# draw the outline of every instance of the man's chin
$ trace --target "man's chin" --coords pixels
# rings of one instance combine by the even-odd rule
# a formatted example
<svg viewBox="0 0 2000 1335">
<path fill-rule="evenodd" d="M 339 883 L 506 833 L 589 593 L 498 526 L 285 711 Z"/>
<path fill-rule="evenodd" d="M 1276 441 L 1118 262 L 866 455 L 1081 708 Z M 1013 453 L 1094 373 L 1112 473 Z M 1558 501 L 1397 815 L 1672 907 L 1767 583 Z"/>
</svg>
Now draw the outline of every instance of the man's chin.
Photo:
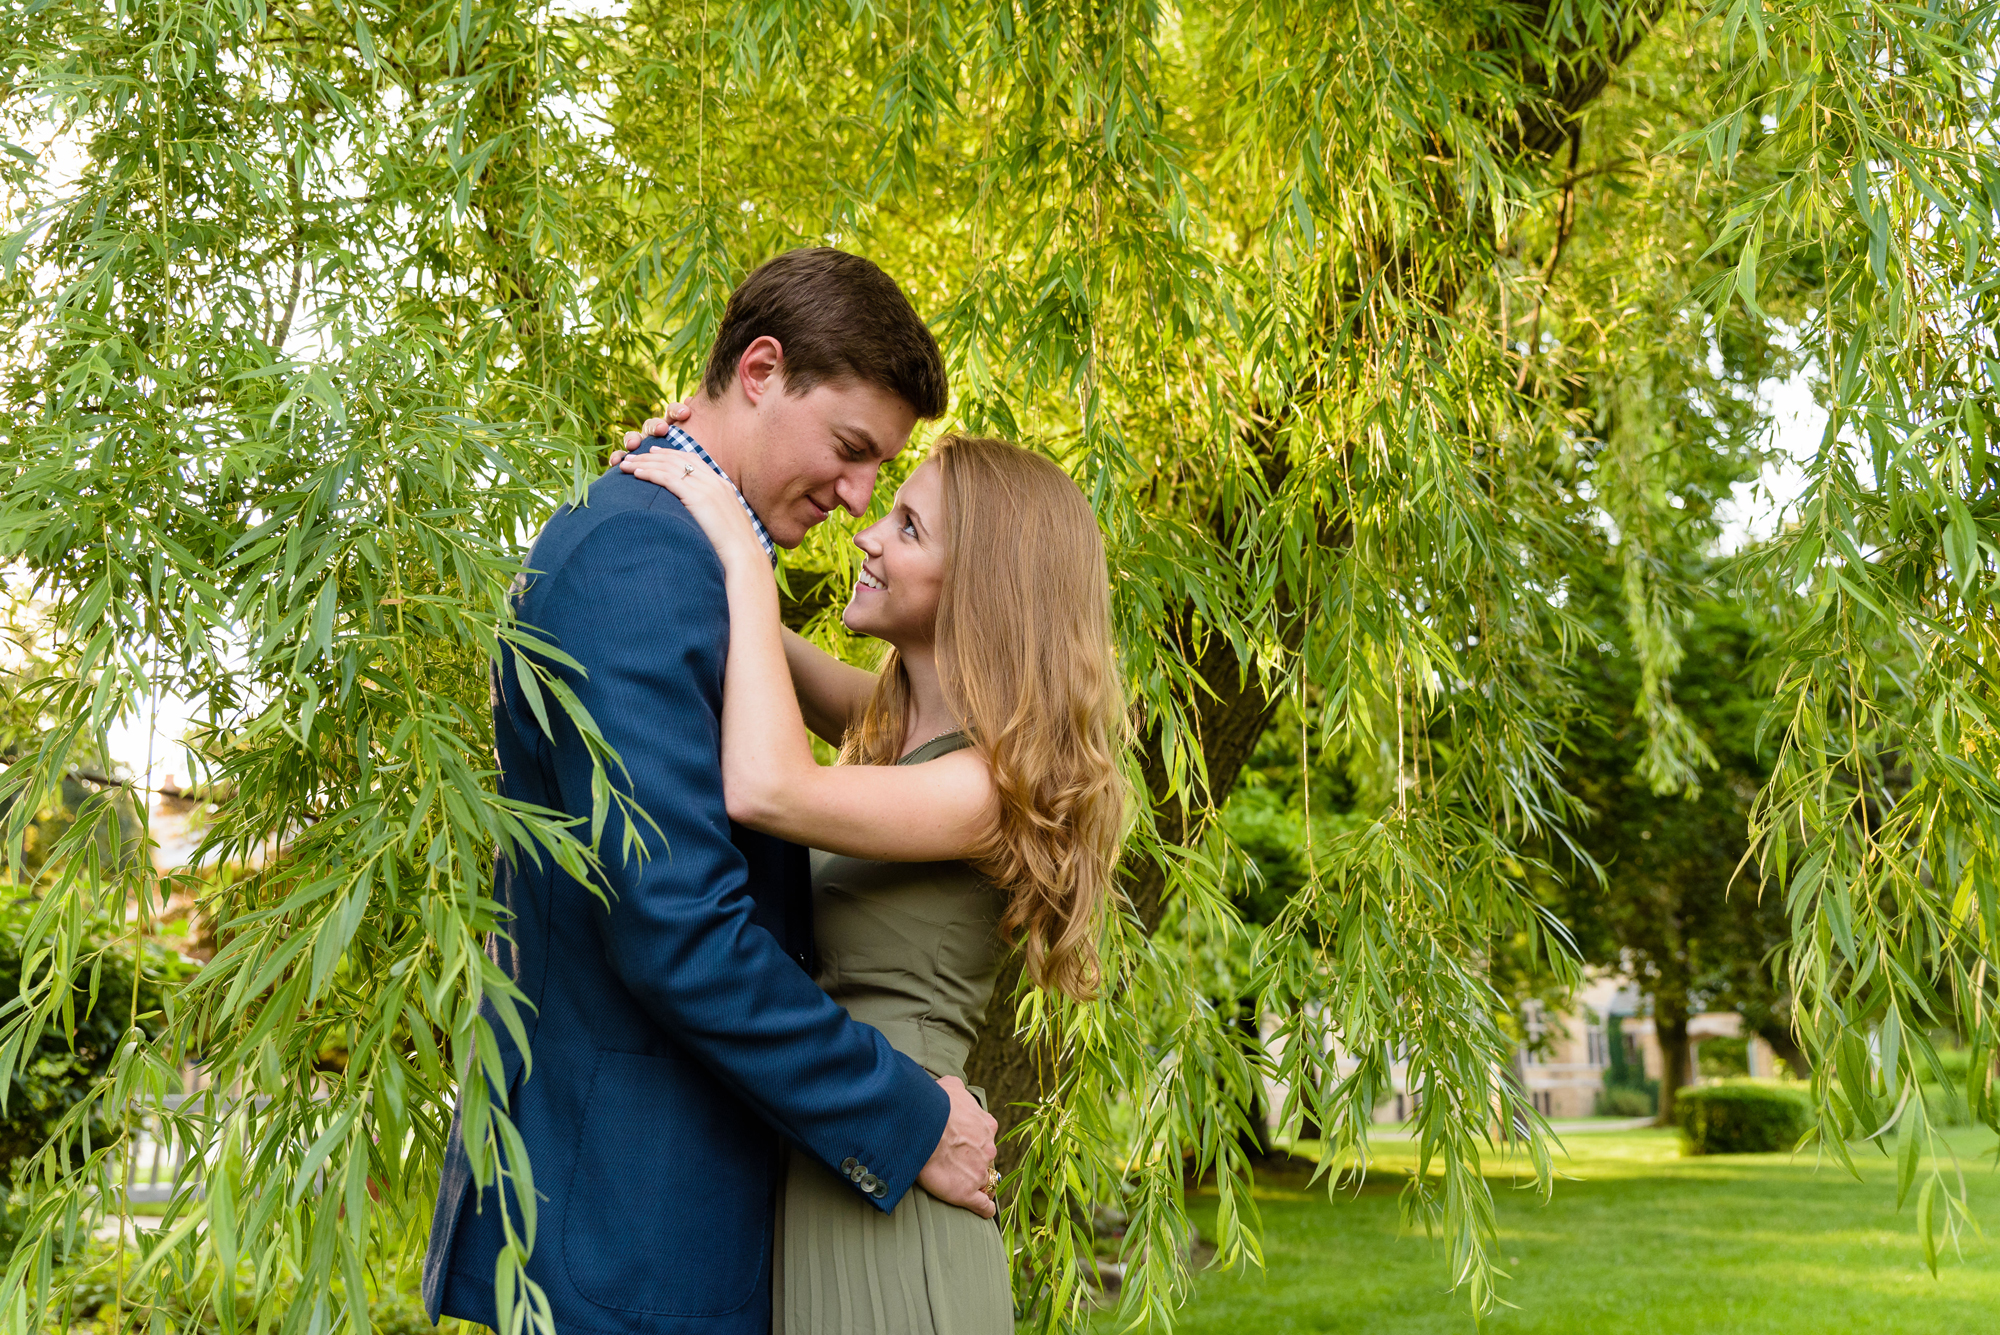
<svg viewBox="0 0 2000 1335">
<path fill-rule="evenodd" d="M 816 527 L 828 517 L 827 512 L 819 510 L 815 507 L 800 507 L 812 509 L 811 515 L 787 514 L 775 525 L 767 524 L 767 531 L 776 545 L 789 549 L 794 548 L 801 544 L 812 529 Z"/>
<path fill-rule="evenodd" d="M 784 525 L 766 525 L 766 531 L 774 545 L 782 549 L 791 550 L 799 546 L 813 525 L 793 523 Z"/>
</svg>

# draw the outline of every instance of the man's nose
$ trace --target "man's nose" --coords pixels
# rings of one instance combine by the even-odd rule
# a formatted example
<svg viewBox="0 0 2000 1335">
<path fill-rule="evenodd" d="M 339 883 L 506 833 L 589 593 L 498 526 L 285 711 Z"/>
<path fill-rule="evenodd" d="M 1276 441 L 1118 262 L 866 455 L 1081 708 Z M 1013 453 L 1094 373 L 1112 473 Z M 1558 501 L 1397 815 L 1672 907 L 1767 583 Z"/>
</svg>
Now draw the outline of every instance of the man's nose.
<svg viewBox="0 0 2000 1335">
<path fill-rule="evenodd" d="M 866 513 L 879 472 L 879 462 L 845 471 L 836 481 L 835 494 L 849 513 L 858 519 Z"/>
</svg>

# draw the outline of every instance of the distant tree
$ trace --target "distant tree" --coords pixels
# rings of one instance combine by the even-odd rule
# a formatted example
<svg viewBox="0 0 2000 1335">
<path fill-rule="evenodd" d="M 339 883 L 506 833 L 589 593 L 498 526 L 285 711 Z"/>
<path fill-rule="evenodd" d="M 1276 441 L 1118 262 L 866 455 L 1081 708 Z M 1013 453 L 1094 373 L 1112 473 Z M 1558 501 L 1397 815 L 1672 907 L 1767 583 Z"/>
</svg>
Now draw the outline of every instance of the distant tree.
<svg viewBox="0 0 2000 1335">
<path fill-rule="evenodd" d="M 1497 1074 L 1517 1045 L 1497 1014 L 1495 945 L 1573 965 L 1536 895 L 1537 859 L 1575 820 L 1560 761 L 1582 698 L 1571 588 L 1614 548 L 1649 786 L 1673 791 L 1704 768 L 1675 691 L 1687 526 L 1758 465 L 1758 383 L 1810 361 L 1836 419 L 1795 525 L 1761 552 L 1780 659 L 1772 777 L 1754 813 L 1762 867 L 1786 878 L 1795 989 L 1829 1130 L 1894 1116 L 1921 1139 L 1919 980 L 1951 975 L 1965 1013 L 1993 1016 L 2000 909 L 1967 909 L 1995 873 L 1993 582 L 2000 523 L 1984 428 L 2000 392 L 1992 348 L 1997 21 L 1986 3 L 1370 0 L 1119 6 L 944 0 L 919 5 L 395 0 L 125 5 L 79 0 L 0 9 L 0 562 L 48 599 L 53 678 L 36 700 L 47 742 L 0 771 L 5 861 L 18 872 L 34 816 L 155 690 L 193 702 L 198 784 L 229 790 L 200 852 L 218 864 L 282 844 L 286 855 L 203 893 L 222 945 L 158 1042 L 123 1046 L 93 1098 L 161 1088 L 189 1049 L 256 1104 L 256 1117 L 180 1123 L 217 1171 L 173 1204 L 157 1274 L 195 1292 L 245 1259 L 257 1319 L 366 1330 L 367 1273 L 407 1273 L 455 1106 L 478 1180 L 534 1184 L 488 1091 L 494 1045 L 479 1005 L 522 1000 L 483 942 L 505 926 L 487 892 L 496 852 L 592 873 L 588 832 L 497 798 L 487 726 L 489 670 L 536 676 L 505 598 L 528 536 L 599 468 L 613 431 L 689 384 L 734 282 L 777 249 L 831 240 L 881 261 L 932 319 L 954 368 L 954 426 L 1017 435 L 1065 463 L 1096 504 L 1114 565 L 1119 643 L 1135 699 L 1135 826 L 1103 1000 L 1083 1008 L 1022 996 L 969 1063 L 1011 1128 L 1009 1229 L 1022 1301 L 1048 1324 L 1086 1321 L 1077 1220 L 1114 1192 L 1132 1203 L 1120 1321 L 1165 1320 L 1188 1287 L 1181 1151 L 1216 1169 L 1223 1259 L 1257 1255 L 1242 1136 L 1264 1054 L 1216 1006 L 1245 962 L 1259 1010 L 1280 1020 L 1284 1076 L 1339 1154 L 1363 1148 L 1393 1052 L 1425 1088 L 1410 1212 L 1439 1233 L 1475 1305 L 1493 1303 L 1497 1238 L 1483 1146 L 1524 1102 Z M 1218 810 L 1285 700 L 1303 709 L 1306 752 L 1365 757 L 1382 799 L 1336 831 L 1246 957 Z M 146 861 L 95 858 L 100 808 L 47 851 L 73 912 L 43 933 L 54 967 L 0 1023 L 0 1071 L 60 1016 L 87 916 L 145 919 L 164 899 Z M 46 1247 L 112 1205 L 116 1145 L 80 1146 L 38 1185 L 0 1309 L 37 1323 L 77 1277 L 52 1273 Z M 525 1217 L 495 1276 L 530 1325 L 539 1309 L 522 1258 L 554 1243 Z M 785 562 L 795 588 L 852 574 L 832 526 Z"/>
<path fill-rule="evenodd" d="M 1594 722 L 1575 731 L 1563 773 L 1589 813 L 1572 837 L 1603 874 L 1567 850 L 1556 852 L 1559 912 L 1590 963 L 1631 970 L 1650 1001 L 1663 1062 L 1658 1109 L 1661 1125 L 1671 1125 L 1675 1092 L 1690 1081 L 1688 1025 L 1692 1015 L 1709 1008 L 1735 1009 L 1796 1068 L 1802 1060 L 1785 1022 L 1789 1004 L 1779 984 L 1790 932 L 1781 895 L 1764 891 L 1755 866 L 1745 867 L 1754 803 L 1769 774 L 1759 750 L 1760 726 L 1768 693 L 1756 679 L 1757 636 L 1740 608 L 1712 601 L 1695 604 L 1680 634 L 1686 655 L 1673 676 L 1674 699 L 1708 761 L 1679 792 L 1661 794 L 1642 773 L 1650 738 L 1631 708 L 1642 670 L 1618 606 L 1619 590 L 1607 579 L 1577 584 L 1579 617 L 1599 639 L 1581 651 L 1590 668 L 1582 675 Z"/>
</svg>

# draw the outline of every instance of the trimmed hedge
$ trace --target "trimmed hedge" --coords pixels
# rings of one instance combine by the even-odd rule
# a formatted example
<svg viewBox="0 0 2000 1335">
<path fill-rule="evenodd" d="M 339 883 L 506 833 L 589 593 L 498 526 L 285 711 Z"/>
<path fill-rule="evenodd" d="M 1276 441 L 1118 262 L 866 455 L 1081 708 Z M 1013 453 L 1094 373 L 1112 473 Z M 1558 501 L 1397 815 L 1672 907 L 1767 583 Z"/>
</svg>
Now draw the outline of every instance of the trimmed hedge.
<svg viewBox="0 0 2000 1335">
<path fill-rule="evenodd" d="M 1970 1052 L 1963 1048 L 1940 1048 L 1937 1053 L 1943 1076 L 1941 1084 L 1935 1071 L 1920 1066 L 1921 1090 L 1930 1119 L 1938 1125 L 1951 1126 L 1971 1125 L 1975 1121 L 1968 1098 L 1968 1084 L 1984 1084 L 1970 1081 Z"/>
<path fill-rule="evenodd" d="M 1811 1124 L 1812 1110 L 1802 1086 L 1763 1080 L 1732 1080 L 1679 1090 L 1673 1113 L 1682 1133 L 1686 1152 L 1692 1155 L 1790 1151 Z"/>
<path fill-rule="evenodd" d="M 1657 1093 L 1646 1089 L 1624 1086 L 1609 1086 L 1597 1092 L 1595 1110 L 1598 1116 L 1635 1117 L 1653 1116 L 1657 1111 Z"/>
</svg>

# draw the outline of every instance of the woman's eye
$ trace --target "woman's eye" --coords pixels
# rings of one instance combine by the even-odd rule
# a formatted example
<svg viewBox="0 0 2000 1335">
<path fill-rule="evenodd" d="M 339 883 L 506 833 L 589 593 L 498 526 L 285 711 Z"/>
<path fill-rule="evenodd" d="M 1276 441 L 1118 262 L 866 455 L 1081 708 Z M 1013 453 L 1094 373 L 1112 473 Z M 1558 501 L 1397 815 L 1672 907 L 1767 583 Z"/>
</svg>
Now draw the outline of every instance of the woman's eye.
<svg viewBox="0 0 2000 1335">
<path fill-rule="evenodd" d="M 913 520 L 906 517 L 899 531 L 913 538 L 917 536 L 915 525 Z"/>
</svg>

